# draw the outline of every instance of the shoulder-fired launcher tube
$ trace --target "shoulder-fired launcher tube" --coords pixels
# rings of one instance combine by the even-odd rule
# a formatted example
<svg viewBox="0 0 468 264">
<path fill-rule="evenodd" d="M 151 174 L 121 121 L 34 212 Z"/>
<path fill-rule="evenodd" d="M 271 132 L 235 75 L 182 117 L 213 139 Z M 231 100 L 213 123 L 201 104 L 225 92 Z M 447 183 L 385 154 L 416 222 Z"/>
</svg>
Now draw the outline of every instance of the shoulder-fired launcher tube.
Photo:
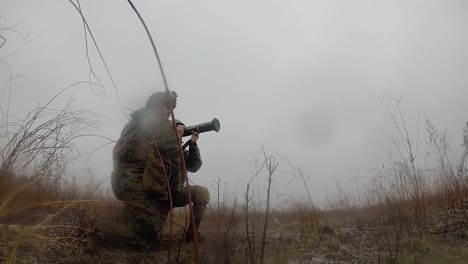
<svg viewBox="0 0 468 264">
<path fill-rule="evenodd" d="M 185 128 L 183 136 L 188 136 L 192 135 L 192 132 L 204 133 L 205 132 L 212 131 L 219 132 L 220 130 L 220 123 L 218 119 L 216 118 L 215 117 L 212 121 L 195 125 L 191 126 Z"/>
</svg>

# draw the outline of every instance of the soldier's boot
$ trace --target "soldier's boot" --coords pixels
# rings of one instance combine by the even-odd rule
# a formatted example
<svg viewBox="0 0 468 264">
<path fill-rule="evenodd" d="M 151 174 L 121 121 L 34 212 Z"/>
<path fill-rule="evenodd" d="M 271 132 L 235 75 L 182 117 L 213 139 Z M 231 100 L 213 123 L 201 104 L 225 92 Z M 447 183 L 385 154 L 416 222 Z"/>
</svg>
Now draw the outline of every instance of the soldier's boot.
<svg viewBox="0 0 468 264">
<path fill-rule="evenodd" d="M 195 229 L 197 233 L 198 242 L 199 241 L 203 241 L 206 239 L 203 233 L 199 231 L 199 227 L 201 223 L 203 217 L 206 210 L 206 206 L 204 205 L 194 205 L 193 208 L 194 215 Z M 192 225 L 191 221 L 190 224 L 186 234 L 185 239 L 188 243 L 189 242 L 193 241 L 194 237 Z"/>
<path fill-rule="evenodd" d="M 130 227 L 114 219 L 102 219 L 96 218 L 92 220 L 93 222 L 93 234 L 91 237 L 93 241 L 97 244 L 105 245 L 109 245 L 120 248 L 129 246 L 137 248 L 140 246 L 134 243 L 135 239 L 135 235 Z"/>
<path fill-rule="evenodd" d="M 163 228 L 165 222 L 165 218 L 152 216 L 148 217 L 139 217 L 134 221 L 133 228 L 136 234 L 136 239 L 141 246 L 142 244 L 142 248 L 150 249 L 151 248 L 158 248 L 164 243 Z"/>
<path fill-rule="evenodd" d="M 197 235 L 199 241 L 202 241 L 206 238 L 199 231 L 199 227 L 205 212 L 210 199 L 210 195 L 208 189 L 202 186 L 194 185 L 192 188 L 192 194 L 193 208 L 195 227 L 198 237 Z M 192 229 L 192 224 L 191 222 L 185 238 L 188 242 L 192 241 L 194 237 Z"/>
</svg>

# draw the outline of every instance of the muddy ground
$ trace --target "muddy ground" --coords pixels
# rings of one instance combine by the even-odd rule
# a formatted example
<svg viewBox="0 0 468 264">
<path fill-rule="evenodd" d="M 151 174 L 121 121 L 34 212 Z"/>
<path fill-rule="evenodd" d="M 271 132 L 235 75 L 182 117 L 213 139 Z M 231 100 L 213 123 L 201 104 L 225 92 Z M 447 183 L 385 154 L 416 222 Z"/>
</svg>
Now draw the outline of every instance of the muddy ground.
<svg viewBox="0 0 468 264">
<path fill-rule="evenodd" d="M 282 221 L 276 220 L 271 222 L 267 231 L 264 255 L 264 263 L 318 264 L 332 263 L 336 264 L 361 263 L 468 263 L 468 229 L 462 225 L 457 226 L 453 223 L 449 226 L 437 221 L 427 230 L 419 230 L 405 231 L 397 232 L 395 227 L 371 221 L 355 219 L 347 221 L 322 220 L 319 228 L 311 223 L 291 220 Z M 103 244 L 98 244 L 90 236 L 78 239 L 58 228 L 34 236 L 24 235 L 23 239 L 9 240 L 5 236 L 9 231 L 3 225 L 0 262 L 12 261 L 16 263 L 166 263 L 195 263 L 193 245 L 182 241 L 182 232 L 175 231 L 172 239 L 166 238 L 162 244 L 145 249 L 137 249 L 129 247 L 119 247 Z M 242 222 L 225 227 L 216 227 L 207 223 L 202 227 L 206 239 L 200 243 L 201 263 L 260 263 L 262 243 L 262 230 L 255 228 L 250 236 L 250 248 L 244 226 Z"/>
</svg>

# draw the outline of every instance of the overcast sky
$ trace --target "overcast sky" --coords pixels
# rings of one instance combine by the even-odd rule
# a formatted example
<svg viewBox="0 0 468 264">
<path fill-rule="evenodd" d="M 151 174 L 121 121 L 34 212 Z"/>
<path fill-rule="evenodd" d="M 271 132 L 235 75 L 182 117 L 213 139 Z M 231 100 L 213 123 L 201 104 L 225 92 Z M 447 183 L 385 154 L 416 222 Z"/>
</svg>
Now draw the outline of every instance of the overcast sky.
<svg viewBox="0 0 468 264">
<path fill-rule="evenodd" d="M 179 98 L 175 114 L 188 125 L 209 121 L 215 117 L 221 121 L 221 132 L 202 134 L 199 142 L 204 162 L 202 169 L 190 178 L 197 184 L 213 186 L 213 181 L 221 177 L 226 192 L 240 197 L 254 169 L 252 163 L 264 146 L 269 154 L 281 155 L 281 171 L 276 175 L 274 186 L 280 200 L 296 199 L 305 193 L 303 186 L 286 174 L 289 170 L 286 160 L 304 167 L 311 180 L 309 184 L 314 199 L 321 202 L 336 193 L 335 180 L 351 191 L 351 179 L 361 167 L 380 167 L 393 149 L 388 138 L 394 135 L 393 127 L 377 97 L 403 97 L 401 105 L 412 134 L 416 138 L 419 114 L 421 127 L 425 118 L 430 118 L 438 128 L 447 129 L 455 146 L 459 145 L 462 129 L 468 118 L 468 2 L 463 0 L 376 1 L 372 0 L 340 1 L 263 1 L 158 1 L 134 0 L 155 39 L 171 89 L 178 92 Z M 28 37 L 28 42 L 12 31 L 0 31 L 8 41 L 0 51 L 3 62 L 9 64 L 13 73 L 28 75 L 16 80 L 12 91 L 10 112 L 20 115 L 39 104 L 43 104 L 65 87 L 76 81 L 87 81 L 89 73 L 81 18 L 71 4 L 66 0 L 43 1 L 3 0 L 0 5 L 0 26 L 5 27 L 25 22 L 14 28 Z M 150 94 L 164 89 L 157 63 L 143 28 L 126 1 L 104 0 L 99 1 L 81 0 L 81 6 L 116 83 L 122 106 L 127 113 L 142 107 Z M 117 140 L 126 119 L 119 109 L 116 93 L 94 47 L 89 43 L 92 64 L 105 86 L 105 93 L 96 88 L 94 95 L 86 84 L 74 90 L 77 106 L 90 109 L 105 116 L 98 134 Z M 96 177 L 103 180 L 111 175 L 111 144 L 95 152 L 90 164 Z M 95 138 L 79 145 L 84 154 L 107 141 Z M 7 66 L 3 63 L 0 67 L 0 80 L 3 86 L 9 75 Z M 86 170 L 75 170 L 77 176 L 86 178 Z M 61 103 L 71 94 L 65 94 Z M 2 107 L 6 99 L 1 97 Z"/>
</svg>

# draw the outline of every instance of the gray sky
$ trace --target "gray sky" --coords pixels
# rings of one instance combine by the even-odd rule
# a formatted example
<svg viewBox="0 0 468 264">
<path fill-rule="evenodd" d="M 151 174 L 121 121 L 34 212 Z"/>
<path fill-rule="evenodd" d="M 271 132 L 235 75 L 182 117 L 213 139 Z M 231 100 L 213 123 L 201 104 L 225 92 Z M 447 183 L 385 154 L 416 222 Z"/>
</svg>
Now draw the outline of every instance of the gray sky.
<svg viewBox="0 0 468 264">
<path fill-rule="evenodd" d="M 447 129 L 458 147 L 464 123 L 468 120 L 468 31 L 468 2 L 463 0 L 368 1 L 152 1 L 134 0 L 155 38 L 167 76 L 170 88 L 180 95 L 175 115 L 189 125 L 207 121 L 216 116 L 221 122 L 221 133 L 204 133 L 199 140 L 205 166 L 191 179 L 198 184 L 213 187 L 213 180 L 221 177 L 229 193 L 235 193 L 240 197 L 254 169 L 251 163 L 260 153 L 262 143 L 269 153 L 278 154 L 296 164 L 301 164 L 310 176 L 310 189 L 315 200 L 322 201 L 336 192 L 335 179 L 349 191 L 352 186 L 350 180 L 360 167 L 378 167 L 387 160 L 392 147 L 388 139 L 394 134 L 393 127 L 376 95 L 403 97 L 401 104 L 412 135 L 416 137 L 419 112 L 422 126 L 428 117 L 441 129 Z M 88 80 L 88 68 L 81 18 L 68 1 L 40 1 L 2 0 L 0 11 L 0 26 L 10 26 L 23 21 L 16 29 L 25 34 L 29 32 L 30 41 L 25 41 L 13 32 L 0 32 L 9 40 L 0 51 L 0 57 L 20 51 L 3 59 L 15 73 L 28 75 L 16 81 L 12 92 L 11 111 L 20 115 L 40 103 L 44 103 L 59 91 L 73 82 Z M 117 85 L 122 108 L 137 110 L 152 92 L 163 90 L 162 80 L 148 40 L 142 27 L 126 1 L 82 0 L 80 4 Z M 74 91 L 78 106 L 88 108 L 105 116 L 99 133 L 116 140 L 126 120 L 119 109 L 115 92 L 94 47 L 89 43 L 93 66 L 105 85 L 105 94 L 93 95 L 86 84 Z M 303 186 L 281 171 L 275 178 L 275 189 L 281 201 L 298 197 L 305 192 Z M 110 175 L 112 144 L 97 151 L 90 163 L 97 178 L 104 179 Z M 107 141 L 100 139 L 90 139 L 79 146 L 86 152 Z M 8 76 L 7 66 L 0 65 L 0 81 L 4 84 Z M 286 161 L 281 160 L 282 171 L 289 171 Z M 86 171 L 78 170 L 77 175 L 86 177 Z"/>
</svg>

